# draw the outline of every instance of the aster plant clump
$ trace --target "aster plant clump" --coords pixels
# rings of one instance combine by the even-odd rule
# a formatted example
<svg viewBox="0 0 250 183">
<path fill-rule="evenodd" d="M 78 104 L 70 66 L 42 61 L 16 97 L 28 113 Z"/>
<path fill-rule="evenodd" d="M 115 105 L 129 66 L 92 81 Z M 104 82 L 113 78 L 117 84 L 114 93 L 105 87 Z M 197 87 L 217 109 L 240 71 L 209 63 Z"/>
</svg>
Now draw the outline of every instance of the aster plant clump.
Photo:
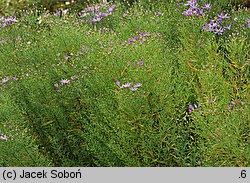
<svg viewBox="0 0 250 183">
<path fill-rule="evenodd" d="M 191 0 L 184 3 L 178 3 L 177 5 L 178 7 L 182 6 L 184 7 L 184 11 L 182 11 L 182 14 L 186 16 L 205 16 L 205 14 L 209 12 L 211 10 L 212 6 L 210 3 L 204 3 L 201 7 L 199 4 L 197 0 Z"/>
<path fill-rule="evenodd" d="M 201 7 L 199 4 L 197 0 L 191 0 L 184 3 L 185 2 L 179 3 L 176 5 L 179 7 L 189 7 L 183 11 L 181 11 L 182 14 L 189 17 L 201 17 L 204 19 L 210 19 L 208 23 L 207 21 L 201 28 L 202 31 L 209 32 L 213 33 L 213 34 L 221 36 L 227 33 L 233 32 L 232 27 L 234 25 L 234 29 L 238 29 L 237 26 L 239 26 L 234 24 L 238 24 L 240 23 L 236 23 L 237 19 L 237 17 L 233 18 L 232 17 L 228 12 L 226 14 L 223 10 L 217 9 L 217 13 L 219 10 L 219 14 L 215 15 L 215 12 L 211 12 L 212 6 L 212 4 L 208 3 L 204 3 Z M 247 18 L 246 21 L 247 26 L 244 26 L 249 28 L 249 22 Z M 244 7 L 246 10 L 247 11 L 247 7 Z M 238 32 L 238 30 L 235 31 Z"/>
<path fill-rule="evenodd" d="M 130 6 L 124 6 L 121 1 L 112 1 L 112 3 L 95 3 L 89 0 L 89 5 L 81 4 L 78 11 L 74 11 L 67 5 L 55 10 L 40 8 L 22 10 L 19 14 L 0 18 L 0 158 L 0 166 L 80 166 L 151 167 L 168 166 L 172 167 L 189 166 L 248 166 L 249 127 L 249 34 L 250 18 L 246 9 L 226 11 L 219 5 L 206 0 L 146 1 L 138 1 Z"/>
<path fill-rule="evenodd" d="M 2 22 L 2 27 L 10 26 L 18 22 L 17 18 L 15 17 L 10 16 L 6 18 L 2 17 L 0 18 L 0 22 Z"/>
<path fill-rule="evenodd" d="M 218 35 L 221 35 L 226 31 L 231 29 L 230 18 L 232 17 L 227 14 L 222 13 L 220 14 L 208 23 L 205 23 L 205 24 L 202 28 L 203 31 L 206 31 L 211 32 Z M 228 25 L 227 23 L 228 21 Z"/>
<path fill-rule="evenodd" d="M 0 92 L 2 88 L 3 89 L 10 86 L 10 85 L 12 81 L 16 81 L 17 79 L 17 77 L 15 76 L 12 77 L 12 79 L 8 76 L 4 78 L 2 78 L 2 82 L 0 82 Z"/>
<path fill-rule="evenodd" d="M 83 23 L 88 23 L 92 24 L 96 26 L 96 24 L 102 22 L 103 20 L 104 19 L 109 16 L 112 16 L 114 11 L 116 8 L 116 6 L 109 3 L 104 3 L 102 4 L 97 4 L 92 6 L 88 6 L 83 10 L 80 13 L 79 11 L 79 16 L 82 20 Z"/>
<path fill-rule="evenodd" d="M 134 92 L 139 89 L 142 85 L 141 83 L 127 82 L 129 83 L 122 84 L 117 80 L 116 79 L 116 84 L 122 91 L 122 93 L 124 93 L 126 89 L 126 88 L 133 92 Z M 115 94 L 116 93 L 119 91 L 115 90 Z"/>
</svg>

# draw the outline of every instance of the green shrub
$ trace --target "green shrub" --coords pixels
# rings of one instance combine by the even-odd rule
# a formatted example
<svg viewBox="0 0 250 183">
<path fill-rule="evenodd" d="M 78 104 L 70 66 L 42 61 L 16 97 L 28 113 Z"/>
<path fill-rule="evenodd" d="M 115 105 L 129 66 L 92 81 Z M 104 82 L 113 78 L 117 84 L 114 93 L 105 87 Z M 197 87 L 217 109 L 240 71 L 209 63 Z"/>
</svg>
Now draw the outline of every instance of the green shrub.
<svg viewBox="0 0 250 183">
<path fill-rule="evenodd" d="M 25 157 L 25 150 L 15 154 L 6 144 L 16 144 L 21 150 L 24 143 L 29 145 L 32 156 L 24 161 L 23 165 L 54 166 L 198 166 L 249 166 L 249 157 L 249 82 L 249 41 L 247 23 L 247 13 L 243 10 L 233 14 L 229 11 L 232 20 L 237 20 L 227 32 L 220 34 L 203 30 L 202 27 L 221 12 L 217 12 L 218 5 L 214 5 L 212 10 L 213 16 L 184 16 L 181 9 L 172 2 L 168 4 L 155 3 L 150 7 L 145 4 L 135 4 L 125 9 L 119 2 L 109 16 L 104 16 L 98 21 L 91 20 L 93 13 L 86 19 L 78 14 L 68 12 L 60 15 L 49 13 L 24 13 L 13 22 L 1 27 L 0 38 L 1 49 L 0 56 L 1 63 L 0 74 L 2 81 L 0 93 L 5 103 L 1 108 L 4 115 L 1 136 L 10 133 L 3 125 L 15 124 L 23 135 L 20 141 L 9 140 L 0 142 L 3 154 L 11 152 L 17 157 Z M 15 160 L 9 159 L 0 163 L 6 166 L 19 165 Z"/>
</svg>

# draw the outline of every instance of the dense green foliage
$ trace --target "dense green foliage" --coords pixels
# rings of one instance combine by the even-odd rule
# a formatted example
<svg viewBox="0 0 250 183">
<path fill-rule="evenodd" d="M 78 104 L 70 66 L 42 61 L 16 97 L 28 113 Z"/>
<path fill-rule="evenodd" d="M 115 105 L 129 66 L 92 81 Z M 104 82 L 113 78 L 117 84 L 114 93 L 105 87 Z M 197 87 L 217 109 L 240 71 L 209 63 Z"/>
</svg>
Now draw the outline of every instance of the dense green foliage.
<svg viewBox="0 0 250 183">
<path fill-rule="evenodd" d="M 19 11 L 36 7 L 36 8 L 41 10 L 45 8 L 46 9 L 50 11 L 54 11 L 57 9 L 65 9 L 67 8 L 75 10 L 80 10 L 87 6 L 87 5 L 95 3 L 101 3 L 104 1 L 102 0 L 49 0 L 35 0 L 37 1 L 31 0 L 0 0 L 0 15 L 12 15 L 18 13 Z M 145 5 L 160 4 L 167 5 L 168 3 L 181 2 L 181 0 L 106 0 L 109 2 L 113 2 L 120 3 L 125 6 L 127 7 L 140 3 Z M 231 9 L 238 6 L 241 7 L 245 6 L 250 7 L 250 1 L 248 0 L 214 0 L 210 2 L 212 2 L 217 5 L 217 6 L 222 8 Z M 204 0 L 200 0 L 201 2 Z"/>
<path fill-rule="evenodd" d="M 250 114 L 249 82 L 250 76 L 249 13 L 248 9 L 218 9 L 223 5 L 213 4 L 211 10 L 202 16 L 184 16 L 186 7 L 182 1 L 169 1 L 169 3 L 143 1 L 130 6 L 117 2 L 116 6 L 95 4 L 100 6 L 99 11 L 107 10 L 111 14 L 106 15 L 99 21 L 95 21 L 90 9 L 85 13 L 61 11 L 56 12 L 30 11 L 23 11 L 10 21 L 3 20 L 0 32 L 0 78 L 2 82 L 0 86 L 0 166 L 7 166 L 249 166 L 250 148 L 249 150 L 250 136 L 249 126 Z M 206 31 L 206 21 L 216 20 L 221 11 L 225 11 L 223 22 L 230 23 L 230 27 L 222 33 Z"/>
</svg>

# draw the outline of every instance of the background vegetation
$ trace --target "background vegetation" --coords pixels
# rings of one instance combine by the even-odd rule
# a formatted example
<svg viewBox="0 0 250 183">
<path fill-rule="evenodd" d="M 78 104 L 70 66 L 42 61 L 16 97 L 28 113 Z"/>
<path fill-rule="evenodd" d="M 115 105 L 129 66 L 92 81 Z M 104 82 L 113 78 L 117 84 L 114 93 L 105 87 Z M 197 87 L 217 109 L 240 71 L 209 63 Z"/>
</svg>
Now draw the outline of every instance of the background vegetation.
<svg viewBox="0 0 250 183">
<path fill-rule="evenodd" d="M 52 5 L 54 1 L 39 1 L 32 6 L 33 1 L 1 1 L 2 11 L 0 38 L 0 77 L 2 81 L 0 87 L 0 166 L 6 166 L 249 166 L 250 151 L 249 146 L 250 103 L 249 96 L 250 61 L 249 44 L 249 10 L 226 1 L 214 2 L 206 11 L 204 4 L 209 2 L 199 0 L 199 8 L 203 10 L 198 12 L 184 1 L 149 1 L 128 2 L 118 1 L 107 4 L 95 2 L 85 3 L 81 2 Z M 217 29 L 211 29 L 212 23 L 216 23 Z"/>
</svg>

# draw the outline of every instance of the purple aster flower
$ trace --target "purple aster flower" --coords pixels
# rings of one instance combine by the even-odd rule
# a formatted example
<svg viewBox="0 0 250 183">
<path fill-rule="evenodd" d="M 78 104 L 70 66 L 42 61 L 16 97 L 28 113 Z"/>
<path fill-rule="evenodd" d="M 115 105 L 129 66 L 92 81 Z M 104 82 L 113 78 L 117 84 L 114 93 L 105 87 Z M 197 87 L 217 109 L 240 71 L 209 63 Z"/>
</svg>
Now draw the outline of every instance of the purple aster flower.
<svg viewBox="0 0 250 183">
<path fill-rule="evenodd" d="M 142 37 L 144 36 L 144 33 L 142 33 L 138 34 Z"/>
<path fill-rule="evenodd" d="M 82 18 L 87 17 L 88 13 L 84 12 L 83 15 L 82 13 L 80 17 Z"/>
<path fill-rule="evenodd" d="M 59 16 L 60 15 L 60 11 L 56 10 L 55 16 Z"/>
<path fill-rule="evenodd" d="M 158 16 L 162 16 L 163 14 L 160 12 L 157 13 Z"/>
<path fill-rule="evenodd" d="M 125 83 L 127 84 L 123 84 L 120 88 L 127 88 L 131 86 L 131 83 Z"/>
<path fill-rule="evenodd" d="M 192 16 L 193 14 L 193 10 L 189 8 L 188 10 L 184 11 L 184 15 L 187 16 Z"/>
<path fill-rule="evenodd" d="M 136 35 L 133 39 L 133 41 L 135 41 L 139 39 L 138 35 L 137 37 Z"/>
<path fill-rule="evenodd" d="M 230 30 L 231 28 L 231 24 L 229 24 L 223 28 Z"/>
<path fill-rule="evenodd" d="M 194 106 L 193 105 L 189 105 L 188 110 L 190 113 L 193 109 L 194 111 Z"/>
<path fill-rule="evenodd" d="M 93 9 L 94 11 L 98 11 L 99 10 L 99 6 L 94 6 Z"/>
<path fill-rule="evenodd" d="M 215 21 L 211 21 L 210 24 L 213 28 L 218 26 L 219 24 Z"/>
<path fill-rule="evenodd" d="M 9 22 L 14 23 L 18 22 L 15 16 L 14 18 L 12 17 L 8 17 L 5 21 Z"/>
<path fill-rule="evenodd" d="M 59 86 L 57 82 L 56 84 L 55 82 L 54 87 L 58 87 Z"/>
<path fill-rule="evenodd" d="M 142 84 L 140 83 L 138 83 L 133 86 L 136 88 L 138 88 L 142 86 Z"/>
<path fill-rule="evenodd" d="M 63 84 L 67 84 L 70 83 L 70 80 L 66 79 L 63 79 L 59 82 L 63 85 Z"/>
<path fill-rule="evenodd" d="M 197 16 L 201 15 L 199 13 L 201 12 L 197 9 L 193 9 L 193 14 Z"/>
<path fill-rule="evenodd" d="M 201 29 L 204 31 L 204 30 L 208 30 L 209 24 L 207 23 L 205 23 L 202 27 Z"/>
<path fill-rule="evenodd" d="M 113 4 L 109 9 L 108 11 L 111 12 L 115 10 L 116 8 L 115 4 L 114 6 Z"/>
<path fill-rule="evenodd" d="M 50 16 L 50 13 L 47 13 L 43 16 L 46 18 Z"/>
<path fill-rule="evenodd" d="M 8 139 L 6 135 L 2 136 L 0 136 L 0 140 L 7 141 Z"/>
<path fill-rule="evenodd" d="M 202 28 L 203 31 L 214 31 L 215 27 L 214 28 L 211 24 L 205 23 L 205 24 Z"/>
<path fill-rule="evenodd" d="M 88 11 L 91 11 L 93 9 L 91 7 L 87 5 L 86 9 L 84 10 Z"/>
<path fill-rule="evenodd" d="M 102 17 L 97 17 L 96 19 L 99 23 L 101 21 Z"/>
<path fill-rule="evenodd" d="M 229 104 L 227 107 L 228 112 L 229 111 L 231 110 L 231 106 Z"/>
<path fill-rule="evenodd" d="M 129 87 L 131 86 L 131 83 L 127 83 L 122 86 L 126 87 L 124 88 Z"/>
<path fill-rule="evenodd" d="M 130 43 L 133 43 L 133 40 L 132 39 L 128 39 L 129 44 Z"/>
<path fill-rule="evenodd" d="M 225 15 L 222 13 L 218 15 L 218 18 L 223 19 L 229 19 L 231 17 L 226 14 Z"/>
<path fill-rule="evenodd" d="M 7 76 L 7 77 L 2 79 L 2 83 L 5 83 L 9 81 L 9 76 Z"/>
<path fill-rule="evenodd" d="M 64 59 L 67 60 L 69 59 L 69 56 L 65 56 Z"/>
<path fill-rule="evenodd" d="M 198 1 L 196 0 L 190 0 L 190 6 L 193 7 L 197 7 L 198 5 Z"/>
<path fill-rule="evenodd" d="M 135 88 L 130 88 L 131 91 L 135 91 L 139 88 L 133 87 Z"/>
<path fill-rule="evenodd" d="M 203 16 L 205 16 L 204 10 L 202 9 L 200 9 L 197 14 Z"/>
<path fill-rule="evenodd" d="M 250 28 L 250 18 L 247 18 L 246 21 L 248 25 L 248 28 Z"/>
<path fill-rule="evenodd" d="M 100 14 L 96 14 L 95 12 L 94 17 L 98 18 L 99 16 L 100 18 Z"/>
<path fill-rule="evenodd" d="M 118 85 L 119 87 L 120 83 L 119 81 L 118 81 L 116 81 L 116 85 Z"/>
<path fill-rule="evenodd" d="M 2 26 L 5 26 L 9 23 L 13 23 L 11 24 L 18 22 L 18 19 L 17 21 L 15 16 L 14 18 L 10 16 L 9 18 L 8 16 L 8 18 L 4 20 L 4 25 Z"/>
<path fill-rule="evenodd" d="M 102 18 L 107 16 L 107 14 L 105 13 L 100 13 L 99 16 L 100 17 Z"/>
<path fill-rule="evenodd" d="M 15 76 L 11 79 L 14 81 L 18 80 L 17 79 L 17 77 Z"/>
<path fill-rule="evenodd" d="M 142 60 L 138 61 L 137 64 L 141 67 L 143 65 L 144 61 Z"/>
<path fill-rule="evenodd" d="M 205 3 L 203 6 L 204 9 L 208 11 L 212 8 L 212 5 L 208 3 Z"/>
<path fill-rule="evenodd" d="M 150 36 L 150 33 L 146 32 L 145 32 L 141 34 L 143 35 L 141 36 Z"/>
<path fill-rule="evenodd" d="M 215 28 L 214 31 L 215 34 L 222 35 L 224 31 L 224 29 L 220 28 L 219 29 Z"/>
<path fill-rule="evenodd" d="M 12 18 L 11 22 L 13 23 L 17 23 L 18 21 L 15 16 L 14 18 Z"/>
<path fill-rule="evenodd" d="M 208 24 L 206 28 L 207 31 L 214 31 L 215 29 L 215 27 L 210 24 Z"/>
<path fill-rule="evenodd" d="M 90 21 L 93 22 L 97 22 L 98 20 L 94 18 L 91 18 Z"/>
</svg>

